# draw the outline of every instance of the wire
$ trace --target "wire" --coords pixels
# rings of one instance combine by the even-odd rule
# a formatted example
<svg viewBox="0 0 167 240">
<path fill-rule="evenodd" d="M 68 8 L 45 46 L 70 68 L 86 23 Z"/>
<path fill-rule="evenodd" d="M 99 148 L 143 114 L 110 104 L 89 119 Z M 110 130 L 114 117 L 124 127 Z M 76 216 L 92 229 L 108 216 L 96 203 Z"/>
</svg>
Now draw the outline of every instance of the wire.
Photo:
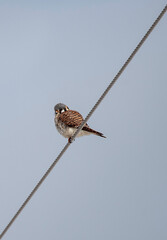
<svg viewBox="0 0 167 240">
<path fill-rule="evenodd" d="M 146 33 L 138 44 L 129 57 L 123 65 L 119 71 L 111 82 L 103 93 L 94 106 L 88 114 L 87 116 L 75 133 L 71 138 L 71 141 L 73 141 L 86 122 L 87 122 L 93 113 L 96 109 L 107 94 L 117 80 L 125 69 L 135 55 L 139 49 L 143 44 L 150 34 L 155 27 L 158 23 L 167 10 L 167 5 L 166 5 L 157 18 Z"/>
<path fill-rule="evenodd" d="M 123 65 L 119 71 L 108 86 L 96 103 L 88 114 L 87 116 L 80 126 L 71 138 L 71 142 L 73 141 L 80 131 L 84 125 L 88 120 L 96 109 L 107 94 L 117 80 L 130 62 L 140 48 L 148 37 L 152 31 L 158 23 L 163 16 L 167 10 L 167 5 L 166 5 L 154 22 L 146 33 L 133 51 L 129 57 Z M 34 194 L 38 189 L 43 182 L 49 174 L 59 160 L 68 148 L 70 145 L 69 141 L 64 147 L 53 163 L 51 165 L 43 176 L 40 180 L 26 199 L 23 203 L 19 209 L 1 233 L 0 238 L 1 239 L 8 230 L 17 217 L 30 200 Z"/>
</svg>

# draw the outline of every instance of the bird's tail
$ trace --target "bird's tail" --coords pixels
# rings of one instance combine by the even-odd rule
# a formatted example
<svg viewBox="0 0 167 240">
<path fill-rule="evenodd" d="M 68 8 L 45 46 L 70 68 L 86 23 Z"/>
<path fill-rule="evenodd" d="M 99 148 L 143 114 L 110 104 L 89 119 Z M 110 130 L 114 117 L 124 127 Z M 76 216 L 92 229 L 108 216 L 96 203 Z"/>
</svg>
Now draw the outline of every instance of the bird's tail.
<svg viewBox="0 0 167 240">
<path fill-rule="evenodd" d="M 103 133 L 96 131 L 88 127 L 85 126 L 81 129 L 88 132 L 89 132 L 98 136 L 106 138 L 103 134 Z"/>
</svg>

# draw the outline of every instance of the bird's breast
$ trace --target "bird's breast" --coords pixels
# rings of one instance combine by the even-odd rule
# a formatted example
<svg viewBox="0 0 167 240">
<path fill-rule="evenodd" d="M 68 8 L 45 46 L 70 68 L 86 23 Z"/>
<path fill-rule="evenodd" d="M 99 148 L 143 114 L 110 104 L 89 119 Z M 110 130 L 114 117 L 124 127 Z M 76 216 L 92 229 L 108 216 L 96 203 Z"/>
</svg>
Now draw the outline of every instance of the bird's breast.
<svg viewBox="0 0 167 240">
<path fill-rule="evenodd" d="M 75 128 L 70 127 L 65 124 L 60 120 L 55 117 L 55 124 L 57 129 L 60 134 L 67 138 L 69 138 L 73 135 L 76 130 Z"/>
</svg>

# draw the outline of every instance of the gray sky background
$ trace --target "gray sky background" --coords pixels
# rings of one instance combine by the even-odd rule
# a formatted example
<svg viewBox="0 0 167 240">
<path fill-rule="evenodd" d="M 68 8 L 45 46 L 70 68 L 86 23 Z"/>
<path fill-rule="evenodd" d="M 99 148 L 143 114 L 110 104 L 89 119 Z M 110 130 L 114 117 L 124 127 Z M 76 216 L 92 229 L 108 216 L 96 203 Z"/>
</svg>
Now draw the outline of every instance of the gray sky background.
<svg viewBox="0 0 167 240">
<path fill-rule="evenodd" d="M 76 1 L 0 1 L 0 108 L 1 112 L 0 137 L 0 231 L 2 231 L 39 180 L 68 141 L 56 132 L 54 124 L 54 105 L 62 101 L 73 110 L 78 110 L 85 117 L 155 19 L 166 4 L 165 0 L 117 1 L 102 0 Z M 167 240 L 167 193 L 166 189 L 167 173 L 167 14 L 166 14 L 88 122 L 91 127 L 104 133 L 106 139 L 94 136 L 79 138 L 73 143 L 4 237 L 7 240 L 23 240 L 36 239 L 83 240 L 87 239 L 98 240 L 104 239 L 125 240 Z"/>
</svg>

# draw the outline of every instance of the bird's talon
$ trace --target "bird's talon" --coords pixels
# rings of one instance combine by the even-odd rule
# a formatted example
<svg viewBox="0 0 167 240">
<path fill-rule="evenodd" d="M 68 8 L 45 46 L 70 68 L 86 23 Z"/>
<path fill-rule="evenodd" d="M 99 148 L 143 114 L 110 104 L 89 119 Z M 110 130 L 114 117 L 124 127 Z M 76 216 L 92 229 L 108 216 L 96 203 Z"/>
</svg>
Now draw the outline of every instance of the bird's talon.
<svg viewBox="0 0 167 240">
<path fill-rule="evenodd" d="M 68 140 L 69 143 L 71 143 L 76 140 L 74 139 L 72 140 L 71 136 Z"/>
</svg>

